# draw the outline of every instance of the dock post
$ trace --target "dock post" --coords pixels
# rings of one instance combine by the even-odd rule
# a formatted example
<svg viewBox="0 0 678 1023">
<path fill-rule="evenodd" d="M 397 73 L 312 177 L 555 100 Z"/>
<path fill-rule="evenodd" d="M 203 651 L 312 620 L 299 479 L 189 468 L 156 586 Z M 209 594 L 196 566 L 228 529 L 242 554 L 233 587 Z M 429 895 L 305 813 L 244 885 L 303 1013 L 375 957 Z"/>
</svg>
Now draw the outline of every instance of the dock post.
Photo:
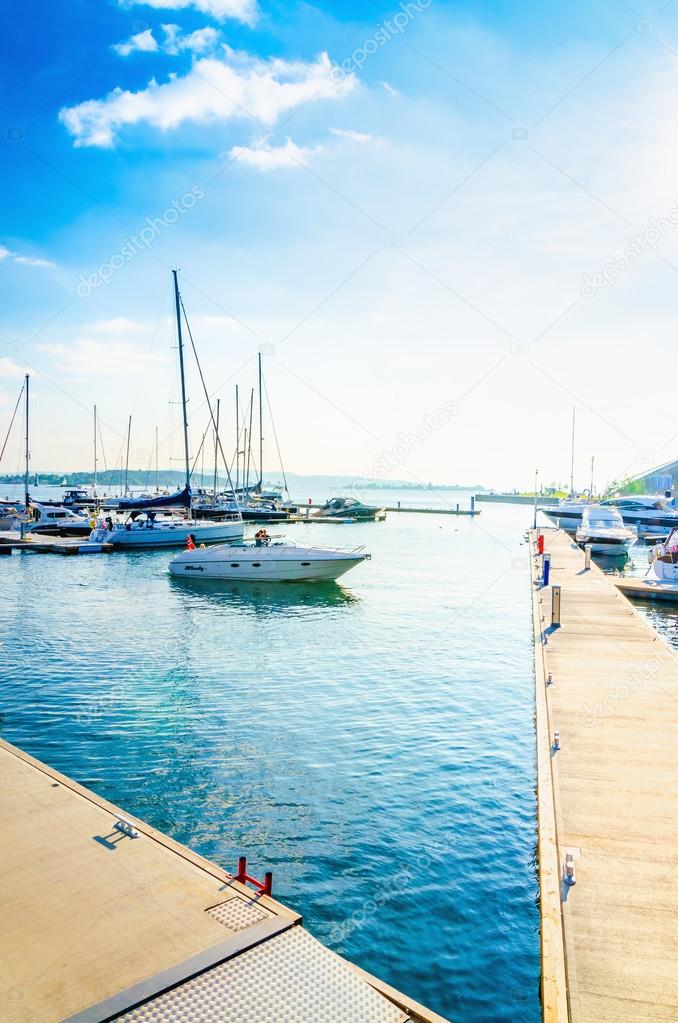
<svg viewBox="0 0 678 1023">
<path fill-rule="evenodd" d="M 456 512 L 458 515 L 460 507 L 459 503 L 458 502 L 456 505 Z"/>
<path fill-rule="evenodd" d="M 591 546 L 586 544 L 585 549 L 585 570 L 590 570 L 591 566 Z"/>
<path fill-rule="evenodd" d="M 561 586 L 555 583 L 552 587 L 552 604 L 551 625 L 559 627 L 561 623 L 560 621 L 561 615 Z"/>
<path fill-rule="evenodd" d="M 542 553 L 542 586 L 546 588 L 549 584 L 550 575 L 551 555 L 547 553 Z"/>
<path fill-rule="evenodd" d="M 475 495 L 471 495 L 470 502 L 470 507 L 471 513 L 474 513 L 475 509 Z"/>
</svg>

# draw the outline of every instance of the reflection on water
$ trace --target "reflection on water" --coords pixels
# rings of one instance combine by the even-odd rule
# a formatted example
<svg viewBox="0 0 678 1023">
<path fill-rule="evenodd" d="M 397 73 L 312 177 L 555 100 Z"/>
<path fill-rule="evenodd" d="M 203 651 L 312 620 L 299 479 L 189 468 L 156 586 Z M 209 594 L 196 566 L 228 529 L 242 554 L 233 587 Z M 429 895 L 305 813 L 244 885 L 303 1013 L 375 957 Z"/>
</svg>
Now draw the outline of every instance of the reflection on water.
<svg viewBox="0 0 678 1023">
<path fill-rule="evenodd" d="M 178 576 L 169 576 L 170 585 L 184 592 L 187 599 L 217 606 L 249 608 L 263 614 L 278 612 L 288 614 L 303 609 L 340 607 L 357 603 L 360 598 L 346 589 L 337 582 L 329 581 L 307 582 L 252 582 L 232 580 L 202 580 Z"/>
</svg>

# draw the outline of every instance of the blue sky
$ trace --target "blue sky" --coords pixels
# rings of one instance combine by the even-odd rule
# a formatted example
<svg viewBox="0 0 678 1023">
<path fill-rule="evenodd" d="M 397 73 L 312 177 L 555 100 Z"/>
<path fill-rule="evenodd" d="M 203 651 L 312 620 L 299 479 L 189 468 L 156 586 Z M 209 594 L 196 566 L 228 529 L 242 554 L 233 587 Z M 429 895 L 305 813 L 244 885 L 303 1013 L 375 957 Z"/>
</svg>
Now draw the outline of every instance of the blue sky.
<svg viewBox="0 0 678 1023">
<path fill-rule="evenodd" d="M 108 464 L 119 459 L 128 415 L 133 415 L 133 462 L 146 465 L 157 424 L 165 466 L 179 458 L 176 357 L 171 316 L 170 267 L 180 266 L 185 302 L 213 395 L 232 422 L 233 386 L 252 387 L 257 351 L 263 348 L 269 391 L 287 467 L 298 472 L 358 473 L 409 479 L 528 486 L 537 465 L 547 483 L 569 475 L 569 420 L 576 403 L 579 427 L 577 477 L 584 487 L 594 454 L 600 483 L 677 456 L 673 382 L 678 274 L 676 103 L 678 84 L 678 5 L 612 0 L 592 4 L 402 2 L 270 3 L 265 0 L 69 0 L 61 5 L 35 1 L 14 10 L 2 72 L 4 202 L 0 255 L 0 416 L 8 423 L 23 371 L 33 375 L 32 467 L 70 470 L 91 464 L 91 405 L 99 406 Z M 191 435 L 194 452 L 208 421 L 191 373 Z M 14 472 L 20 455 L 17 437 L 0 469 Z M 267 467 L 276 464 L 271 428 L 267 427 Z M 224 445 L 232 447 L 232 426 L 225 427 Z"/>
</svg>

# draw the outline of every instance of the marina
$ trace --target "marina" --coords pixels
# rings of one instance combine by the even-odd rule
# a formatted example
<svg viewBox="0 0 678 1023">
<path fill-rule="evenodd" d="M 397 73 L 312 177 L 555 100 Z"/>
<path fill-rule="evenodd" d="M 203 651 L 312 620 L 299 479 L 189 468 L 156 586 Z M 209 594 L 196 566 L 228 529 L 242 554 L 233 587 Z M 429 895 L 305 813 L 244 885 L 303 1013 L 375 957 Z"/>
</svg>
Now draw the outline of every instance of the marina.
<svg viewBox="0 0 678 1023">
<path fill-rule="evenodd" d="M 395 5 L 257 0 L 119 0 L 61 4 L 5 4 L 5 202 L 0 258 L 0 1023 L 678 1023 L 678 441 L 675 388 L 678 151 L 673 133 L 678 5 L 464 3 L 397 0 Z"/>
</svg>

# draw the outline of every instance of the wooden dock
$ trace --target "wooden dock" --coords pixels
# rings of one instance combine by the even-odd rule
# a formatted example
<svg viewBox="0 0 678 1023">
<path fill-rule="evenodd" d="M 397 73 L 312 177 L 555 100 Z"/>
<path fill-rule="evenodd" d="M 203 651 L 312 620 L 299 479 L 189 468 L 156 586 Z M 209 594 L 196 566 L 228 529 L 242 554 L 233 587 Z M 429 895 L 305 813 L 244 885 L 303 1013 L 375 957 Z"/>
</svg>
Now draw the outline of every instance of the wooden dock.
<svg viewBox="0 0 678 1023">
<path fill-rule="evenodd" d="M 115 1019 L 134 1023 L 175 1020 L 197 1023 L 281 1023 L 347 1023 L 447 1023 L 444 1019 L 327 949 L 303 927 L 301 917 L 258 887 L 245 863 L 231 874 L 7 743 L 0 740 L 0 1019 L 5 1023 L 101 1023 Z"/>
<path fill-rule="evenodd" d="M 114 549 L 114 545 L 109 543 L 93 543 L 77 537 L 63 537 L 49 536 L 27 532 L 22 539 L 15 532 L 0 532 L 0 554 L 8 555 L 15 551 L 27 553 L 50 553 L 66 555 L 109 553 Z"/>
<path fill-rule="evenodd" d="M 631 599 L 649 601 L 678 602 L 678 588 L 670 583 L 654 582 L 649 583 L 640 578 L 631 578 L 627 579 L 614 579 L 615 585 L 620 592 Z"/>
<path fill-rule="evenodd" d="M 584 554 L 563 531 L 542 530 L 551 560 L 550 586 L 538 586 L 541 560 L 536 554 L 536 534 L 530 533 L 535 657 L 543 1019 L 551 1023 L 672 1023 L 678 1020 L 678 760 L 676 745 L 678 718 L 678 658 L 594 563 L 586 570 Z M 560 586 L 560 626 L 551 626 L 554 586 Z"/>
</svg>

